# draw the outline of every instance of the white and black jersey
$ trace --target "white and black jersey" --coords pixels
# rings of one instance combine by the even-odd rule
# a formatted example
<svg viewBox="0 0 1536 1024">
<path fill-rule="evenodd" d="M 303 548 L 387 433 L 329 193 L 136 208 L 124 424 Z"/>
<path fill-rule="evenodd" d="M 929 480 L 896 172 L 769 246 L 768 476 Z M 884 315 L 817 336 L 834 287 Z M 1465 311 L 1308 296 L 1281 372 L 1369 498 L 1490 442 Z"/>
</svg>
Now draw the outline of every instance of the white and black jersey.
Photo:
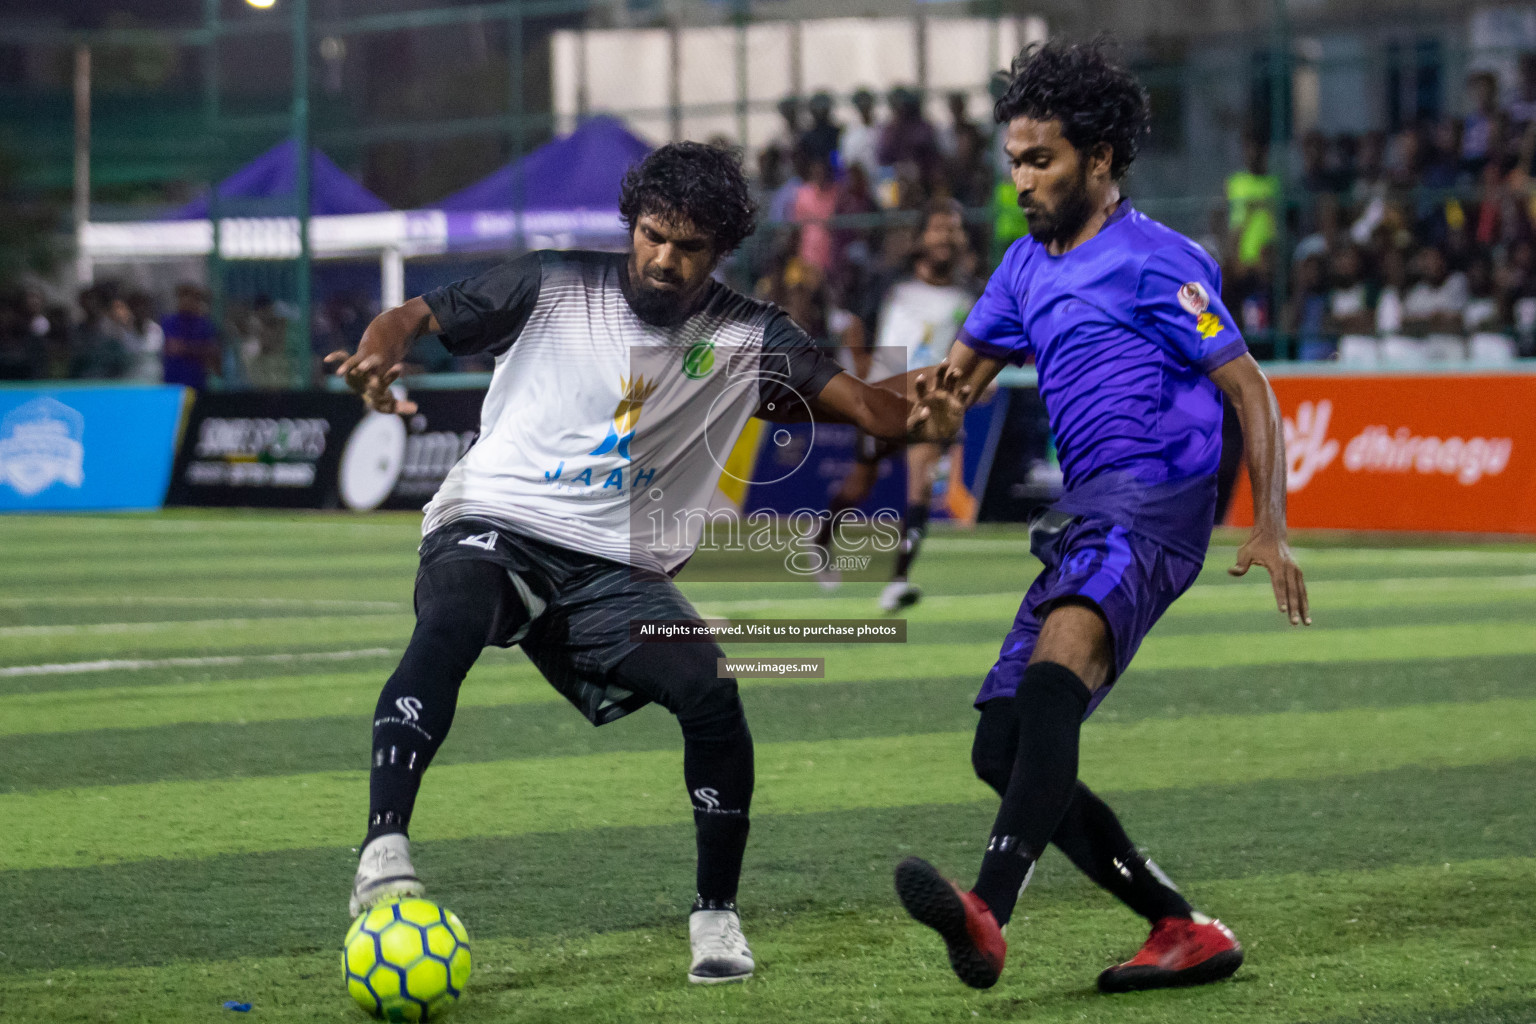
<svg viewBox="0 0 1536 1024">
<path fill-rule="evenodd" d="M 424 296 L 442 330 L 441 341 L 453 355 L 492 353 L 496 366 L 483 405 L 479 440 L 458 462 L 426 509 L 423 534 L 461 518 L 485 519 L 546 542 L 646 569 L 674 572 L 698 545 L 724 463 L 749 417 L 784 418 L 791 408 L 815 398 L 839 369 L 781 310 L 712 281 L 698 310 L 679 324 L 658 327 L 641 319 L 630 305 L 626 253 L 538 251 Z"/>
</svg>

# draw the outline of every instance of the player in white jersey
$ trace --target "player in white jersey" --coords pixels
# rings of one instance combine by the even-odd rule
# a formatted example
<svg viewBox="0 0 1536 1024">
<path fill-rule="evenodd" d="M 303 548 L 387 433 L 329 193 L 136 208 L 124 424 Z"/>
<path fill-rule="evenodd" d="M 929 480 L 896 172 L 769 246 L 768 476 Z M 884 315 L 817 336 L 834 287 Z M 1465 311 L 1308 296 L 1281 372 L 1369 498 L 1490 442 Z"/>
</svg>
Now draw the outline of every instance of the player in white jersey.
<svg viewBox="0 0 1536 1024">
<path fill-rule="evenodd" d="M 897 388 L 873 387 L 843 372 L 775 306 L 739 295 L 710 274 L 754 227 L 754 208 L 734 152 L 681 142 L 655 151 L 625 178 L 620 208 L 633 242 L 630 253 L 533 252 L 385 312 L 370 325 L 355 355 L 332 353 L 339 374 L 378 412 L 409 414 L 414 407 L 389 392 L 411 340 L 430 330 L 455 354 L 488 353 L 496 357 L 477 439 L 427 506 L 416 590 L 417 624 L 402 660 L 380 695 L 373 724 L 369 823 L 350 902 L 350 912 L 423 888 L 410 859 L 407 830 L 420 781 L 450 726 L 460 684 L 485 645 L 520 645 L 553 686 L 599 726 L 654 700 L 677 716 L 684 736 L 684 778 L 694 811 L 698 850 L 697 894 L 690 917 L 692 983 L 743 980 L 755 967 L 735 905 L 754 779 L 752 742 L 734 679 L 717 677 L 717 644 L 636 642 L 631 622 L 700 618 L 670 579 L 693 551 L 721 471 L 712 453 L 728 453 L 749 417 L 838 419 L 885 438 L 944 436 L 958 403 L 937 403 L 918 386 L 914 405 Z"/>
<path fill-rule="evenodd" d="M 938 199 L 925 208 L 911 275 L 892 286 L 881 305 L 875 350 L 852 353 L 856 374 L 867 380 L 882 380 L 914 368 L 931 366 L 944 358 L 979 293 L 964 279 L 962 266 L 967 246 L 961 207 L 953 199 Z M 889 613 L 917 602 L 922 592 L 907 579 L 927 528 L 936 472 L 946 453 L 958 464 L 960 447 L 947 444 L 919 443 L 903 448 L 876 437 L 860 435 L 856 463 L 831 500 L 817 542 L 830 559 L 838 518 L 866 500 L 877 482 L 880 461 L 904 453 L 907 460 L 907 501 L 900 545 L 889 583 L 880 596 L 881 607 Z M 818 575 L 825 588 L 836 587 L 839 574 L 829 569 Z M 950 476 L 958 480 L 961 467 L 954 463 Z"/>
</svg>

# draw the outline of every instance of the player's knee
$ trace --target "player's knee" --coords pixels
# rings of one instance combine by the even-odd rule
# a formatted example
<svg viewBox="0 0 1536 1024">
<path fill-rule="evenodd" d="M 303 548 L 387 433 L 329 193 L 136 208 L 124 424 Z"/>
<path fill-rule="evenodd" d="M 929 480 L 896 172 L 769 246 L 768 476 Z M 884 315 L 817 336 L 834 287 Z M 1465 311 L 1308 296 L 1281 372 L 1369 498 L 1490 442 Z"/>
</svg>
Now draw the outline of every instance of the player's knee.
<svg viewBox="0 0 1536 1024">
<path fill-rule="evenodd" d="M 1000 796 L 1005 791 L 1011 774 L 1015 758 L 1013 750 L 1007 750 L 993 738 L 978 732 L 971 751 L 971 762 L 976 776 L 995 790 Z"/>
<path fill-rule="evenodd" d="M 736 679 L 709 679 L 691 695 L 687 704 L 678 708 L 675 713 L 685 734 L 695 739 L 720 741 L 738 738 L 748 729 Z"/>
</svg>

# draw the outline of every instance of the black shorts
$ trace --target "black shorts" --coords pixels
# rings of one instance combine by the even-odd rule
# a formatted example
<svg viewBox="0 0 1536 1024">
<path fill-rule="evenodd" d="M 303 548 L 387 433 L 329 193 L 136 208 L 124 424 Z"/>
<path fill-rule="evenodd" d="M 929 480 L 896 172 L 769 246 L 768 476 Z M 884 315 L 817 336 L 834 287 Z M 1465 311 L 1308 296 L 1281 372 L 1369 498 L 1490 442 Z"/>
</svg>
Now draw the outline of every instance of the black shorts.
<svg viewBox="0 0 1536 1024">
<path fill-rule="evenodd" d="M 505 568 L 512 584 L 486 643 L 504 647 L 519 645 L 549 682 L 596 725 L 606 724 L 661 697 L 661 693 L 638 693 L 613 684 L 613 670 L 640 645 L 631 639 L 630 620 L 700 620 L 700 616 L 667 575 L 646 571 L 541 541 L 486 520 L 467 518 L 445 524 L 422 539 L 418 575 L 436 564 L 458 560 L 489 561 Z M 527 610 L 528 618 L 509 599 L 515 595 Z M 714 680 L 698 680 L 699 685 L 710 685 Z"/>
</svg>

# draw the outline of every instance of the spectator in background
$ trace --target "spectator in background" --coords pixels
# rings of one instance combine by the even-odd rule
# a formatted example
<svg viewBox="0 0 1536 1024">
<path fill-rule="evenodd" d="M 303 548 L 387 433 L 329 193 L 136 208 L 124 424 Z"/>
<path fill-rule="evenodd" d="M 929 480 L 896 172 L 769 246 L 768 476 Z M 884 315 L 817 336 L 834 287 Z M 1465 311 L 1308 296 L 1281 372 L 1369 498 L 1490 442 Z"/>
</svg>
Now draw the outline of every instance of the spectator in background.
<svg viewBox="0 0 1536 1024">
<path fill-rule="evenodd" d="M 801 260 L 815 267 L 824 275 L 829 275 L 834 266 L 835 254 L 832 230 L 827 222 L 836 214 L 839 198 L 839 190 L 834 178 L 828 157 L 806 153 L 804 157 L 808 170 L 808 178 L 797 192 L 792 209 L 792 220 L 800 227 L 800 243 L 798 253 Z"/>
<path fill-rule="evenodd" d="M 782 122 L 778 132 L 769 144 L 779 149 L 786 159 L 792 155 L 798 147 L 801 131 L 801 104 L 798 97 L 790 96 L 782 99 L 776 106 Z"/>
<path fill-rule="evenodd" d="M 1495 118 L 1499 112 L 1497 101 L 1498 82 L 1495 75 L 1487 70 L 1469 74 L 1466 81 L 1470 104 L 1469 112 L 1464 120 L 1460 141 L 1460 172 L 1473 179 L 1481 175 L 1483 168 L 1489 159 Z"/>
<path fill-rule="evenodd" d="M 885 296 L 880 314 L 876 349 L 854 348 L 847 367 L 864 381 L 881 381 L 943 360 L 981 289 L 965 274 L 967 241 L 960 206 L 952 199 L 935 199 L 926 204 L 920 223 L 909 277 L 895 283 Z M 821 551 L 830 551 L 838 518 L 868 498 L 879 476 L 879 464 L 885 457 L 907 457 L 907 512 L 902 529 L 903 538 L 889 583 L 880 597 L 881 608 L 888 613 L 916 602 L 921 592 L 908 582 L 908 574 L 925 534 L 941 459 L 954 449 L 951 445 L 913 444 L 904 449 L 860 435 L 855 465 L 834 494 L 816 542 Z M 974 503 L 965 491 L 957 464 L 948 472 L 952 510 L 962 519 L 974 515 Z M 839 576 L 825 572 L 818 577 L 824 588 L 836 586 Z"/>
<path fill-rule="evenodd" d="M 840 166 L 845 170 L 861 164 L 867 177 L 873 183 L 877 179 L 881 165 L 878 156 L 879 139 L 882 128 L 875 123 L 875 95 L 869 90 L 861 87 L 852 95 L 852 101 L 858 116 L 858 122 L 845 129 L 841 137 L 840 152 Z"/>
<path fill-rule="evenodd" d="M 883 166 L 909 165 L 916 169 L 918 179 L 924 188 L 930 188 L 941 170 L 941 158 L 938 148 L 936 131 L 923 115 L 918 92 L 908 88 L 899 86 L 889 91 L 888 102 L 893 115 L 882 131 L 877 151 L 877 157 Z M 898 177 L 902 173 L 898 166 Z"/>
<path fill-rule="evenodd" d="M 1329 268 L 1330 282 L 1325 330 L 1331 336 L 1338 338 L 1338 357 L 1341 362 L 1359 365 L 1376 365 L 1379 357 L 1379 348 L 1375 335 L 1375 317 L 1366 280 L 1363 253 L 1357 245 L 1345 244 L 1333 255 Z"/>
<path fill-rule="evenodd" d="M 1518 354 L 1524 356 L 1536 355 L 1536 244 L 1528 237 L 1516 241 L 1509 249 L 1506 260 L 1495 268 L 1495 279 L 1498 292 L 1509 311 Z"/>
<path fill-rule="evenodd" d="M 141 290 L 128 295 L 124 303 L 127 311 L 125 331 L 125 340 L 130 353 L 131 367 L 129 374 L 133 379 L 147 383 L 160 383 L 163 379 L 163 364 L 164 332 L 153 316 L 152 300 L 149 295 Z"/>
<path fill-rule="evenodd" d="M 847 298 L 851 307 L 857 309 L 857 294 L 874 258 L 876 231 L 870 227 L 844 227 L 833 230 L 835 277 L 832 284 Z M 838 217 L 866 216 L 879 212 L 864 165 L 855 163 L 848 168 L 839 184 L 835 212 Z"/>
<path fill-rule="evenodd" d="M 1446 255 L 1435 245 L 1426 245 L 1414 256 L 1416 282 L 1404 296 L 1402 329 L 1406 335 L 1422 340 L 1419 348 L 1420 358 L 1434 362 L 1460 361 L 1465 355 L 1463 335 L 1468 294 L 1466 275 L 1451 271 Z"/>
<path fill-rule="evenodd" d="M 798 145 L 811 159 L 824 159 L 830 166 L 835 166 L 842 128 L 831 121 L 832 107 L 832 98 L 827 92 L 818 92 L 810 98 L 807 107 L 812 122 L 799 137 Z"/>
<path fill-rule="evenodd" d="M 1355 134 L 1342 133 L 1335 138 L 1333 146 L 1335 154 L 1333 168 L 1335 183 L 1335 190 L 1347 194 L 1353 189 L 1358 171 L 1360 140 Z"/>
<path fill-rule="evenodd" d="M 68 376 L 78 379 L 119 379 L 127 375 L 131 366 L 129 354 L 124 342 L 125 324 L 130 318 L 126 305 L 114 297 L 110 288 L 99 285 L 83 289 L 78 296 L 82 317 L 76 338 Z"/>
<path fill-rule="evenodd" d="M 16 381 L 35 380 L 47 376 L 47 361 L 43 338 L 33 328 L 24 297 L 18 296 L 0 303 L 0 380 Z"/>
<path fill-rule="evenodd" d="M 833 352 L 844 350 L 861 351 L 865 348 L 864 327 L 859 317 L 837 305 L 829 280 L 819 269 L 796 256 L 792 256 L 757 283 L 755 294 L 776 304 L 823 349 Z"/>
<path fill-rule="evenodd" d="M 1515 358 L 1516 348 L 1513 336 L 1513 320 L 1511 306 L 1507 295 L 1501 294 L 1496 284 L 1491 257 L 1481 252 L 1469 265 L 1466 273 L 1468 297 L 1463 313 L 1463 325 L 1467 340 L 1467 356 L 1474 363 L 1505 363 Z"/>
<path fill-rule="evenodd" d="M 164 382 L 200 389 L 206 385 L 210 376 L 218 373 L 222 354 L 217 328 L 208 316 L 207 303 L 203 289 L 196 284 L 184 283 L 176 287 L 176 312 L 164 318 L 160 325 L 164 335 Z"/>
<path fill-rule="evenodd" d="M 987 152 L 987 139 L 978 131 L 964 131 L 956 133 L 954 150 L 949 159 L 946 174 L 950 194 L 967 208 L 984 207 L 991 201 L 994 178 Z M 985 248 L 977 243 L 974 248 L 981 249 Z"/>
<path fill-rule="evenodd" d="M 951 122 L 938 134 L 938 144 L 942 156 L 953 162 L 964 140 L 968 140 L 971 149 L 985 151 L 988 136 L 970 117 L 968 111 L 968 94 L 963 91 L 953 91 L 946 95 L 946 102 Z"/>
<path fill-rule="evenodd" d="M 771 195 L 768 205 L 768 220 L 774 223 L 788 223 L 794 221 L 794 208 L 800 189 L 804 185 L 810 170 L 807 154 L 802 150 L 796 149 L 790 152 L 788 175 Z"/>
<path fill-rule="evenodd" d="M 1236 241 L 1236 254 L 1240 267 L 1254 267 L 1259 264 L 1262 252 L 1274 241 L 1277 233 L 1276 206 L 1279 193 L 1279 179 L 1267 172 L 1268 153 L 1267 142 L 1251 134 L 1244 142 L 1245 170 L 1230 175 L 1225 186 L 1228 203 L 1229 230 Z"/>
<path fill-rule="evenodd" d="M 282 390 L 294 384 L 287 346 L 288 320 L 280 314 L 270 295 L 260 294 L 254 298 L 250 312 L 243 318 L 240 351 L 245 377 L 253 388 L 260 390 Z"/>
<path fill-rule="evenodd" d="M 1327 332 L 1328 299 L 1325 276 L 1325 264 L 1322 255 L 1314 254 L 1301 259 L 1296 265 L 1291 294 L 1287 308 L 1286 329 L 1296 342 L 1296 358 L 1305 361 L 1320 361 L 1334 358 L 1335 347 Z"/>
<path fill-rule="evenodd" d="M 1376 326 L 1380 358 L 1387 362 L 1418 362 L 1421 355 L 1418 342 L 1404 334 L 1404 303 L 1409 287 L 1409 276 L 1406 256 L 1402 250 L 1394 246 L 1390 246 L 1383 251 L 1381 260 L 1382 288 L 1378 296 L 1376 311 Z"/>
<path fill-rule="evenodd" d="M 777 147 L 770 145 L 759 151 L 754 197 L 760 209 L 767 211 L 777 191 L 784 183 L 786 166 L 784 156 Z"/>
<path fill-rule="evenodd" d="M 1520 55 L 1518 65 L 1519 84 L 1515 96 L 1506 103 L 1505 108 L 1512 124 L 1516 126 L 1523 126 L 1536 123 L 1536 54 L 1525 53 Z"/>
<path fill-rule="evenodd" d="M 1328 139 L 1322 132 L 1315 129 L 1305 133 L 1301 141 L 1301 160 L 1300 185 L 1304 190 L 1315 193 L 1332 193 L 1339 190 L 1339 181 L 1334 168 L 1330 165 Z"/>
</svg>

